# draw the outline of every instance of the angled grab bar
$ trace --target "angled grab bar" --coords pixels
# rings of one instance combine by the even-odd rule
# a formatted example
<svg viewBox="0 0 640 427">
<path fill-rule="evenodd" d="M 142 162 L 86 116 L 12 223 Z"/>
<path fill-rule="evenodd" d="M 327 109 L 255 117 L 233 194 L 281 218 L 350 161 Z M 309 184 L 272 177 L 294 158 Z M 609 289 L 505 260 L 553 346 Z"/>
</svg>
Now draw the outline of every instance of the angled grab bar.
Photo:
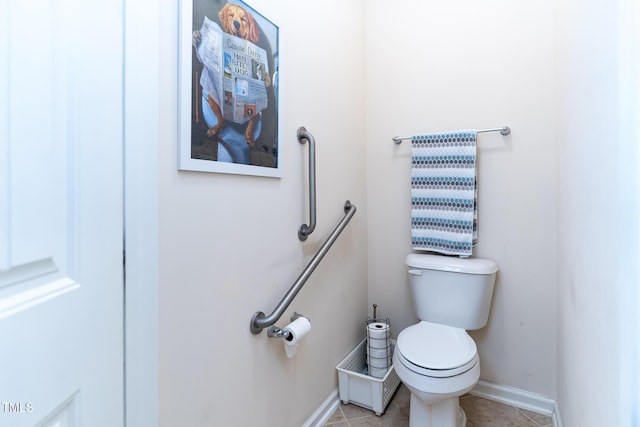
<svg viewBox="0 0 640 427">
<path fill-rule="evenodd" d="M 299 227 L 298 234 L 298 240 L 305 241 L 310 234 L 316 229 L 316 200 L 315 169 L 315 140 L 311 133 L 307 131 L 305 127 L 300 127 L 297 131 L 297 138 L 300 144 L 305 144 L 308 140 L 309 144 L 309 209 L 310 219 L 309 224 L 303 224 Z"/>
<path fill-rule="evenodd" d="M 254 314 L 251 320 L 250 329 L 253 334 L 259 334 L 263 329 L 275 324 L 279 319 L 295 297 L 302 288 L 312 273 L 346 226 L 356 212 L 356 206 L 352 204 L 347 200 L 344 206 L 345 215 L 319 250 L 284 296 L 270 315 L 266 317 L 263 312 L 259 311 Z"/>
</svg>

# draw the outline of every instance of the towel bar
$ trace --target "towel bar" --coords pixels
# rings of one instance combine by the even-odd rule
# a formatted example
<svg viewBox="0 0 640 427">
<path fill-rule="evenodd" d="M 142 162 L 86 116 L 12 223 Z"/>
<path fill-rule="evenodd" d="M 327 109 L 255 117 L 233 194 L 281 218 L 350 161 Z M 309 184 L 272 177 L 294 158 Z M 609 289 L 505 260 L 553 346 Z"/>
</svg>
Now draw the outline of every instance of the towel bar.
<svg viewBox="0 0 640 427">
<path fill-rule="evenodd" d="M 476 132 L 478 133 L 493 132 L 497 132 L 499 131 L 502 135 L 506 135 L 510 134 L 510 128 L 506 126 L 502 126 L 504 127 L 488 129 L 477 130 Z M 413 138 L 411 136 L 401 137 L 396 136 L 392 138 L 392 139 L 395 144 L 399 144 L 404 140 L 409 140 Z"/>
</svg>

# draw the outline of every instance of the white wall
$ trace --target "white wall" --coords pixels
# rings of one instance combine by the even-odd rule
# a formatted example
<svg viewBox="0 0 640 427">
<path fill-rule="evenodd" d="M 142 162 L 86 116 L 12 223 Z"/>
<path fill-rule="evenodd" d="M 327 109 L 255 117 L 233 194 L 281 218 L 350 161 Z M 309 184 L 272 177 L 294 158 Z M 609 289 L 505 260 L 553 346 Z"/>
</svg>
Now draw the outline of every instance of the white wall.
<svg viewBox="0 0 640 427">
<path fill-rule="evenodd" d="M 633 410 L 638 418 L 638 330 L 637 326 L 638 288 L 638 196 L 639 192 L 638 121 L 638 49 L 640 37 L 636 26 L 640 21 L 637 6 L 628 1 L 579 1 L 565 0 L 558 7 L 558 171 L 559 312 L 558 327 L 558 399 L 564 424 L 568 426 L 636 426 L 629 416 Z"/>
<path fill-rule="evenodd" d="M 556 191 L 554 124 L 554 13 L 552 0 L 533 2 L 456 0 L 447 2 L 421 2 L 401 0 L 391 4 L 385 1 L 366 1 L 367 161 L 369 260 L 369 301 L 378 303 L 383 314 L 390 317 L 395 334 L 416 320 L 411 309 L 404 257 L 410 252 L 410 142 L 393 145 L 391 136 L 466 128 L 477 129 L 510 126 L 513 133 L 506 138 L 496 133 L 479 135 L 479 242 L 475 256 L 494 259 L 500 267 L 488 326 L 472 334 L 480 348 L 481 379 L 554 397 L 556 393 Z"/>
<path fill-rule="evenodd" d="M 176 171 L 177 120 L 177 0 L 161 5 L 160 107 L 159 182 L 159 417 L 161 426 L 300 426 L 338 385 L 335 367 L 361 339 L 367 307 L 365 158 L 364 154 L 363 7 L 361 1 L 306 2 L 254 0 L 251 5 L 280 27 L 280 153 L 283 166 L 282 179 Z M 270 313 L 344 214 L 343 205 L 348 198 L 359 208 L 355 216 L 278 324 L 283 327 L 294 310 L 311 318 L 312 330 L 299 346 L 296 358 L 286 359 L 281 340 L 250 334 L 250 318 L 258 309 Z M 306 169 L 308 147 L 297 142 L 296 129 L 303 124 L 316 138 L 318 219 L 317 229 L 304 244 L 296 238 L 299 225 L 308 221 Z"/>
</svg>

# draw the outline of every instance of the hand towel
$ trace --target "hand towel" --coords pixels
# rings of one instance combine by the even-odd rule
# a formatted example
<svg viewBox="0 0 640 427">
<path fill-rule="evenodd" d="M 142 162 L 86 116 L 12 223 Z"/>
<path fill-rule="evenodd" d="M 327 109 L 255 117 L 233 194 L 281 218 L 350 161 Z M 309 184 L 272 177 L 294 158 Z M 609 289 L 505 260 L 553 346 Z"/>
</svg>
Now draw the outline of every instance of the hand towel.
<svg viewBox="0 0 640 427">
<path fill-rule="evenodd" d="M 412 244 L 414 250 L 432 251 L 448 255 L 467 257 L 472 255 L 472 249 L 477 240 L 477 214 L 476 201 L 477 197 L 476 176 L 476 130 L 469 129 L 412 136 L 411 198 L 412 202 Z"/>
</svg>

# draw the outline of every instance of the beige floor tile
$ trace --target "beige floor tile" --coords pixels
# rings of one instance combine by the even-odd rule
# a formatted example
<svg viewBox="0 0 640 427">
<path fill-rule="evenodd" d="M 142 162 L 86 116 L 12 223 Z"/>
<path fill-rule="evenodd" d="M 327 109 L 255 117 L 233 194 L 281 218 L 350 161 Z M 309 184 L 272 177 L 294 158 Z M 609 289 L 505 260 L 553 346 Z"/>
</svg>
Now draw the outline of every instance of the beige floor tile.
<svg viewBox="0 0 640 427">
<path fill-rule="evenodd" d="M 379 417 L 373 416 L 375 417 L 370 417 L 360 418 L 355 420 L 349 421 L 349 426 L 352 427 L 388 427 L 391 425 L 385 424 L 384 420 Z"/>
<path fill-rule="evenodd" d="M 519 409 L 520 412 L 531 419 L 536 422 L 537 426 L 544 427 L 553 427 L 553 420 L 551 416 L 549 416 L 522 409 Z"/>
<path fill-rule="evenodd" d="M 460 400 L 460 404 L 466 414 L 468 419 L 473 423 L 473 427 L 539 427 L 534 421 L 520 412 L 517 408 L 479 397 L 471 396 Z"/>
<path fill-rule="evenodd" d="M 406 410 L 402 408 L 393 402 L 391 402 L 387 407 L 385 413 L 380 417 L 383 421 L 383 425 L 386 427 L 409 427 L 409 405 L 406 406 Z"/>
<path fill-rule="evenodd" d="M 340 410 L 341 409 L 346 419 L 349 420 L 370 416 L 374 416 L 373 411 L 363 408 L 354 404 L 341 404 Z"/>
<path fill-rule="evenodd" d="M 409 405 L 411 395 L 409 390 L 404 384 L 400 384 L 393 397 L 392 398 L 392 402 L 396 403 L 400 406 Z"/>
<path fill-rule="evenodd" d="M 324 425 L 329 425 L 334 426 L 339 423 L 344 423 L 346 426 L 346 420 L 342 412 L 340 407 L 338 407 Z"/>
</svg>

